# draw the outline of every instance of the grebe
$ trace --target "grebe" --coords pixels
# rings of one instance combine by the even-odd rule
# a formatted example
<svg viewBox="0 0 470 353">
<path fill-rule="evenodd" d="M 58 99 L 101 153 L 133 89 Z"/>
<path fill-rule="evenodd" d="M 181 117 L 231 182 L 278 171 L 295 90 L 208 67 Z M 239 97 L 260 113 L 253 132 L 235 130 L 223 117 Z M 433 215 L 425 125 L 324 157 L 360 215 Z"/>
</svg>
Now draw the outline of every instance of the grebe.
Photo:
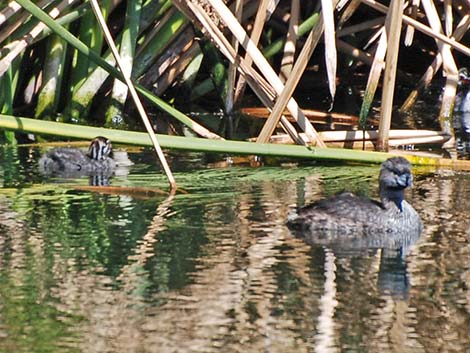
<svg viewBox="0 0 470 353">
<path fill-rule="evenodd" d="M 83 150 L 75 148 L 55 148 L 45 153 L 39 160 L 39 168 L 42 173 L 46 175 L 53 175 L 69 177 L 85 175 L 93 176 L 98 174 L 105 175 L 111 175 L 115 168 L 116 164 L 111 156 L 112 152 L 112 146 L 110 140 L 102 136 L 98 136 L 92 140 L 88 150 L 85 154 Z"/>
<path fill-rule="evenodd" d="M 401 240 L 408 235 L 412 237 L 419 236 L 422 226 L 421 220 L 418 214 L 410 204 L 404 200 L 404 190 L 412 185 L 411 165 L 404 157 L 392 157 L 382 163 L 379 179 L 379 187 L 380 201 L 358 196 L 351 193 L 342 193 L 332 197 L 315 202 L 300 209 L 296 215 L 290 215 L 287 224 L 295 234 L 317 243 L 329 243 L 334 237 L 334 240 L 360 239 L 359 243 L 372 246 L 375 242 L 378 247 L 382 247 L 380 243 L 394 242 L 393 237 L 388 238 L 383 235 L 399 235 Z"/>
</svg>

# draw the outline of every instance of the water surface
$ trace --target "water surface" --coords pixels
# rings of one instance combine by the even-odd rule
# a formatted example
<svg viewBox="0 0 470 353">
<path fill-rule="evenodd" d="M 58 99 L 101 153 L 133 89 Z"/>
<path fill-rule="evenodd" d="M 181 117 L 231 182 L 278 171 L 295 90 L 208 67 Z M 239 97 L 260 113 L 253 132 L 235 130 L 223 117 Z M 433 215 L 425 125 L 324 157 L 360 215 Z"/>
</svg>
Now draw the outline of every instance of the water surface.
<svg viewBox="0 0 470 353">
<path fill-rule="evenodd" d="M 470 352 L 470 220 L 470 174 L 444 171 L 415 170 L 415 187 L 406 195 L 423 218 L 424 230 L 417 243 L 405 250 L 365 249 L 346 251 L 307 244 L 291 235 L 285 225 L 286 218 L 296 207 L 345 189 L 375 198 L 379 166 L 318 164 L 268 166 L 257 168 L 239 166 L 208 168 L 210 157 L 199 154 L 177 154 L 170 158 L 179 186 L 186 191 L 172 197 L 156 194 L 150 195 L 101 194 L 79 189 L 89 180 L 50 180 L 37 175 L 36 162 L 40 151 L 28 148 L 3 148 L 0 152 L 0 352 L 290 352 Z M 111 179 L 111 185 L 167 189 L 166 177 L 139 154 L 130 154 L 135 163 L 126 174 Z"/>
</svg>

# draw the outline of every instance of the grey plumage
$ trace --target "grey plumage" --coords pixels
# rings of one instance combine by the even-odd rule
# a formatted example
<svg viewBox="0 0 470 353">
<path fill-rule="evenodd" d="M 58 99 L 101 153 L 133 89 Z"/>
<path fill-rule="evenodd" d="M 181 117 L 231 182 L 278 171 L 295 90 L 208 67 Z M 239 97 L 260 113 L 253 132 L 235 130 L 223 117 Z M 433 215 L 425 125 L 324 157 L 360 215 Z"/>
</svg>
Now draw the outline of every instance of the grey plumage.
<svg viewBox="0 0 470 353">
<path fill-rule="evenodd" d="M 112 146 L 110 141 L 106 137 L 98 136 L 92 140 L 87 153 L 80 149 L 74 148 L 55 148 L 49 151 L 42 156 L 39 161 L 39 168 L 42 173 L 46 175 L 53 175 L 67 177 L 83 176 L 85 175 L 92 176 L 97 174 L 110 176 L 113 172 L 116 165 L 111 156 L 112 152 Z"/>
<path fill-rule="evenodd" d="M 420 218 L 414 209 L 404 198 L 404 190 L 412 184 L 411 165 L 404 157 L 393 157 L 385 161 L 382 165 L 379 178 L 379 187 L 380 201 L 357 196 L 351 193 L 342 193 L 333 197 L 315 202 L 300 209 L 296 214 L 289 217 L 287 225 L 296 235 L 314 243 L 321 244 L 341 243 L 348 242 L 350 246 L 362 248 L 373 247 L 398 248 L 406 243 L 411 243 L 420 235 L 422 226 Z"/>
</svg>

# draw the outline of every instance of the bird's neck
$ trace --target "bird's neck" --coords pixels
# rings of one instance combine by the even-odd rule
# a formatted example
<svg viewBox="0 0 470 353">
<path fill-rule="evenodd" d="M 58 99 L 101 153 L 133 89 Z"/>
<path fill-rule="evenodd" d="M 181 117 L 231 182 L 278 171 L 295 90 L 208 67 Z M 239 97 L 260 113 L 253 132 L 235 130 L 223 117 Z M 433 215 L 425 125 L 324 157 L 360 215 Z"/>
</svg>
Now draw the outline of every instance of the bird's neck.
<svg viewBox="0 0 470 353">
<path fill-rule="evenodd" d="M 397 206 L 400 211 L 402 211 L 402 203 L 404 199 L 404 189 L 400 188 L 391 188 L 381 185 L 380 188 L 380 198 L 382 203 L 385 207 L 392 202 Z"/>
</svg>

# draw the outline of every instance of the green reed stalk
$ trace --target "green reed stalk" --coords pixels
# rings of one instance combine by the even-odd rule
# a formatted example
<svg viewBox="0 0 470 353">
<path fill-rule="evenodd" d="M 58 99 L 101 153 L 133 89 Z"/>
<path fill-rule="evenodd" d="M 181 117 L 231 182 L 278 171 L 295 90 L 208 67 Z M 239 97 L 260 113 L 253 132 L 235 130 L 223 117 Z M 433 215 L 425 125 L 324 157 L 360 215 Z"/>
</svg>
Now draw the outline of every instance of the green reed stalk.
<svg viewBox="0 0 470 353">
<path fill-rule="evenodd" d="M 3 114 L 13 114 L 13 102 L 16 89 L 18 83 L 19 71 L 19 64 L 21 60 L 21 56 L 14 60 L 12 64 L 2 77 L 0 80 L 0 112 Z M 3 137 L 6 143 L 11 144 L 15 144 L 17 143 L 15 135 L 13 131 L 4 131 Z"/>
<path fill-rule="evenodd" d="M 103 37 L 101 31 L 93 13 L 89 11 L 80 19 L 80 26 L 78 38 L 82 42 L 93 51 L 97 53 L 101 52 L 101 50 L 103 43 Z M 72 66 L 70 82 L 70 88 L 72 93 L 75 92 L 86 79 L 89 74 L 97 65 L 87 56 L 76 50 L 72 62 Z M 109 13 L 111 1 L 110 0 L 101 1 L 102 5 L 102 11 L 105 19 Z"/>
<path fill-rule="evenodd" d="M 72 100 L 67 106 L 64 112 L 64 115 L 69 117 L 70 120 L 77 120 L 80 115 L 87 115 L 92 103 L 93 98 L 110 74 L 105 69 L 98 65 L 87 77 L 81 86 L 74 92 Z M 159 1 L 150 1 L 145 4 L 141 13 L 140 26 L 141 31 L 145 29 L 157 20 L 171 6 L 171 2 L 168 0 L 161 0 Z M 114 66 L 115 61 L 109 49 L 104 56 L 104 60 Z M 120 42 L 122 35 L 118 34 L 115 39 L 116 42 Z"/>
<path fill-rule="evenodd" d="M 29 0 L 18 0 L 17 2 L 33 15 L 43 22 L 67 42 L 99 65 L 114 77 L 122 81 L 124 81 L 122 74 L 114 67 L 107 62 L 74 36 L 67 30 L 58 24 L 52 19 L 48 15 Z M 166 112 L 179 121 L 198 134 L 205 137 L 215 139 L 219 139 L 221 137 L 209 131 L 199 124 L 189 118 L 185 115 L 162 100 L 140 85 L 136 85 L 136 90 L 160 109 Z"/>
<path fill-rule="evenodd" d="M 199 72 L 204 56 L 202 52 L 199 51 L 193 58 L 189 64 L 184 71 L 181 78 L 182 82 L 187 88 L 192 89 L 195 82 L 196 77 Z"/>
<path fill-rule="evenodd" d="M 191 94 L 191 100 L 196 100 L 212 91 L 215 87 L 213 81 L 210 79 L 206 79 L 195 86 Z M 269 59 L 270 58 L 283 50 L 286 40 L 284 37 L 275 41 L 265 48 L 263 51 L 264 56 Z M 298 32 L 298 36 L 301 37 L 307 33 L 314 27 L 317 22 L 319 18 L 319 13 L 315 12 L 303 22 L 299 26 Z"/>
<path fill-rule="evenodd" d="M 55 22 L 56 22 L 62 26 L 65 27 L 76 20 L 80 18 L 86 14 L 90 11 L 88 3 L 83 3 L 55 20 Z M 48 36 L 52 33 L 53 33 L 51 29 L 47 27 L 42 32 L 38 37 L 37 39 L 38 41 Z"/>
<path fill-rule="evenodd" d="M 38 96 L 38 101 L 36 105 L 35 117 L 39 119 L 48 118 L 50 119 L 57 110 L 58 104 L 61 97 L 62 90 L 61 85 L 63 76 L 65 60 L 66 42 L 58 36 L 54 34 L 48 38 L 46 46 L 46 52 L 49 53 L 44 60 L 43 76 L 43 84 L 40 92 Z"/>
<path fill-rule="evenodd" d="M 126 75 L 130 75 L 132 71 L 134 57 L 139 31 L 140 17 L 142 6 L 142 0 L 129 0 L 126 4 L 126 16 L 120 44 L 120 50 L 119 54 L 123 64 L 127 70 Z M 111 96 L 111 101 L 105 114 L 106 126 L 113 127 L 123 126 L 123 116 L 122 112 L 128 93 L 128 89 L 126 85 L 118 80 L 115 79 Z"/>
<path fill-rule="evenodd" d="M 164 18 L 162 24 L 158 26 L 157 31 L 151 34 L 152 38 L 146 42 L 137 54 L 134 65 L 133 76 L 137 78 L 140 76 L 151 66 L 163 49 L 167 47 L 168 45 L 183 28 L 187 21 L 184 15 L 177 10 L 165 20 Z"/>
<path fill-rule="evenodd" d="M 319 19 L 320 14 L 317 12 L 315 12 L 303 22 L 299 25 L 298 32 L 298 36 L 299 38 L 303 36 L 311 30 L 315 26 Z M 283 50 L 286 40 L 285 38 L 280 38 L 272 43 L 263 50 L 264 56 L 269 59 L 270 58 Z"/>
<path fill-rule="evenodd" d="M 204 152 L 221 153 L 226 153 L 238 155 L 252 155 L 282 157 L 302 159 L 319 159 L 356 162 L 379 163 L 394 155 L 389 153 L 331 148 L 320 148 L 291 145 L 260 144 L 251 142 L 219 140 L 162 135 L 157 134 L 158 141 L 163 148 Z M 46 135 L 63 136 L 80 139 L 91 139 L 100 135 L 105 136 L 116 143 L 144 146 L 153 146 L 150 138 L 147 133 L 94 127 L 38 120 L 4 115 L 0 115 L 0 128 Z M 450 167 L 450 168 L 470 170 L 470 161 L 445 159 L 400 154 L 416 165 L 428 165 Z"/>
</svg>

